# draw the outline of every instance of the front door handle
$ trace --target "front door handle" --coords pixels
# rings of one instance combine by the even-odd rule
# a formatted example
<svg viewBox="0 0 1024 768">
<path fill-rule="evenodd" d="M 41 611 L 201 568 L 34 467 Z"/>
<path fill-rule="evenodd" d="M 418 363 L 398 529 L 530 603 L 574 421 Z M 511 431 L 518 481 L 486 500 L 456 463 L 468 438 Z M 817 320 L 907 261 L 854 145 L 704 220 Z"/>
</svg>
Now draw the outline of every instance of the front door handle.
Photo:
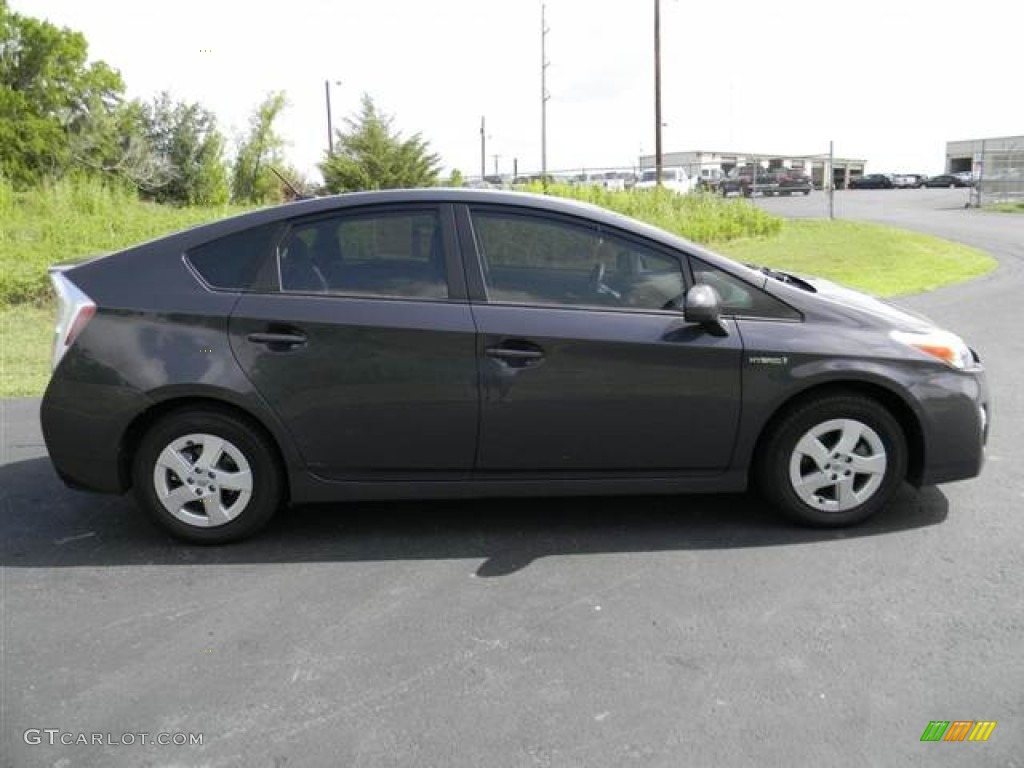
<svg viewBox="0 0 1024 768">
<path fill-rule="evenodd" d="M 485 354 L 503 365 L 514 368 L 522 368 L 540 364 L 544 357 L 544 350 L 532 343 L 521 341 L 507 341 L 495 346 L 485 348 Z"/>
<path fill-rule="evenodd" d="M 262 332 L 248 333 L 247 340 L 253 343 L 282 347 L 291 347 L 305 344 L 308 338 L 303 334 Z"/>
</svg>

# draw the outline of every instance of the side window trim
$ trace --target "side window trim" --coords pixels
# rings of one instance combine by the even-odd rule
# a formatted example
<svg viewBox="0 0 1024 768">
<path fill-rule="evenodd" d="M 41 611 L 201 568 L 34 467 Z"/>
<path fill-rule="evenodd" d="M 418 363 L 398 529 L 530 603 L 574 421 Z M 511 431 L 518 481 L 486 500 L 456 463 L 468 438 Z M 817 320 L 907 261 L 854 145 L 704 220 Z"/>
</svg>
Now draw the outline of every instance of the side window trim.
<svg viewBox="0 0 1024 768">
<path fill-rule="evenodd" d="M 548 221 L 583 229 L 580 221 L 569 215 L 526 207 L 496 206 L 486 204 L 460 204 L 457 209 L 457 228 L 465 264 L 469 298 L 472 303 L 517 306 L 524 308 L 613 312 L 678 315 L 678 310 L 666 310 L 650 308 L 531 303 L 491 302 L 487 291 L 484 273 L 484 255 L 481 251 L 473 224 L 473 214 L 479 211 Z M 689 254 L 666 246 L 638 235 L 597 221 L 583 220 L 586 225 L 592 226 L 597 235 L 607 235 L 675 261 L 679 268 L 685 290 L 693 284 L 693 275 L 689 260 Z"/>
<path fill-rule="evenodd" d="M 312 296 L 323 298 L 343 298 L 366 300 L 439 302 L 458 303 L 467 301 L 466 284 L 457 241 L 455 217 L 450 203 L 408 203 L 378 204 L 344 207 L 283 221 L 281 231 L 276 241 L 274 251 L 268 261 L 271 270 L 261 270 L 259 277 L 261 285 L 266 285 L 267 291 L 281 295 Z M 376 215 L 387 216 L 417 215 L 427 213 L 435 215 L 440 226 L 448 295 L 444 298 L 333 292 L 326 293 L 284 289 L 280 272 L 280 255 L 292 240 L 297 229 L 322 222 L 347 218 L 362 218 Z"/>
</svg>

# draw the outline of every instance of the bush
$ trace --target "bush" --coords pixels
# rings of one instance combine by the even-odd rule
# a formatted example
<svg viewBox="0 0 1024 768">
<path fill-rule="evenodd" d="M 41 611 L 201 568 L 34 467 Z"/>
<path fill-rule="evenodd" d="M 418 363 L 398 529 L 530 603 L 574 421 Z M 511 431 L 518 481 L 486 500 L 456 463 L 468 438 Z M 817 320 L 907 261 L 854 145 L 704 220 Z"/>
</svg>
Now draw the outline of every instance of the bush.
<svg viewBox="0 0 1024 768">
<path fill-rule="evenodd" d="M 545 190 L 539 183 L 529 186 L 529 191 L 573 199 L 597 205 L 640 220 L 702 244 L 720 243 L 741 238 L 777 235 L 782 230 L 783 220 L 759 209 L 747 201 L 739 199 L 725 199 L 709 194 L 698 193 L 682 195 L 664 189 L 612 191 L 599 186 L 552 184 Z"/>
</svg>

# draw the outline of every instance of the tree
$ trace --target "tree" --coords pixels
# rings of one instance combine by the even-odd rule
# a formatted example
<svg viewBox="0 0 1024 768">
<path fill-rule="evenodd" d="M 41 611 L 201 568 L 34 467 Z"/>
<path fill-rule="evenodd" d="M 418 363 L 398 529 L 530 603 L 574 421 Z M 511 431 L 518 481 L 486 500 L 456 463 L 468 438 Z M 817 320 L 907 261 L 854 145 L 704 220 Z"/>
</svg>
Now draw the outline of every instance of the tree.
<svg viewBox="0 0 1024 768">
<path fill-rule="evenodd" d="M 143 108 L 145 136 L 154 153 L 169 171 L 169 177 L 165 184 L 150 190 L 149 196 L 159 202 L 170 202 L 187 205 L 218 205 L 226 202 L 229 194 L 227 174 L 224 158 L 224 138 L 218 129 L 215 115 L 197 103 L 176 102 L 165 92 Z"/>
<path fill-rule="evenodd" d="M 22 186 L 49 177 L 57 177 L 67 172 L 75 162 L 70 139 L 82 131 L 94 114 L 115 109 L 121 101 L 124 85 L 119 73 L 102 62 L 88 63 L 88 45 L 82 34 L 9 11 L 7 0 L 0 0 L 0 173 Z"/>
<path fill-rule="evenodd" d="M 378 111 L 369 95 L 363 94 L 360 114 L 346 119 L 348 130 L 337 130 L 337 151 L 326 158 L 319 166 L 324 177 L 326 189 L 333 192 L 419 187 L 436 185 L 440 169 L 440 157 L 429 151 L 429 143 L 417 133 L 406 139 L 392 127 L 393 118 Z"/>
<path fill-rule="evenodd" d="M 287 105 L 286 94 L 282 92 L 274 92 L 267 96 L 250 119 L 249 133 L 240 140 L 232 173 L 232 198 L 237 202 L 263 203 L 283 200 L 282 185 L 269 167 L 282 165 L 284 140 L 274 131 L 274 123 Z"/>
</svg>

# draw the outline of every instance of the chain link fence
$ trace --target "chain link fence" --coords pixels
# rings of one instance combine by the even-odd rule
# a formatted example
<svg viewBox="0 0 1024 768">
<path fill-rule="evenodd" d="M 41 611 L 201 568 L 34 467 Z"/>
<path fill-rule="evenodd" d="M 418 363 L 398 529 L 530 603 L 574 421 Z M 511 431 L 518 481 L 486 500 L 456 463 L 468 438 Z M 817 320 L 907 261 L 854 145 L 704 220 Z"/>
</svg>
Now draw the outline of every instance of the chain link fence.
<svg viewBox="0 0 1024 768">
<path fill-rule="evenodd" d="M 1004 202 L 1024 201 L 1024 136 L 999 139 L 982 140 L 974 157 L 974 166 L 975 186 L 974 190 L 975 204 L 979 206 Z"/>
</svg>

